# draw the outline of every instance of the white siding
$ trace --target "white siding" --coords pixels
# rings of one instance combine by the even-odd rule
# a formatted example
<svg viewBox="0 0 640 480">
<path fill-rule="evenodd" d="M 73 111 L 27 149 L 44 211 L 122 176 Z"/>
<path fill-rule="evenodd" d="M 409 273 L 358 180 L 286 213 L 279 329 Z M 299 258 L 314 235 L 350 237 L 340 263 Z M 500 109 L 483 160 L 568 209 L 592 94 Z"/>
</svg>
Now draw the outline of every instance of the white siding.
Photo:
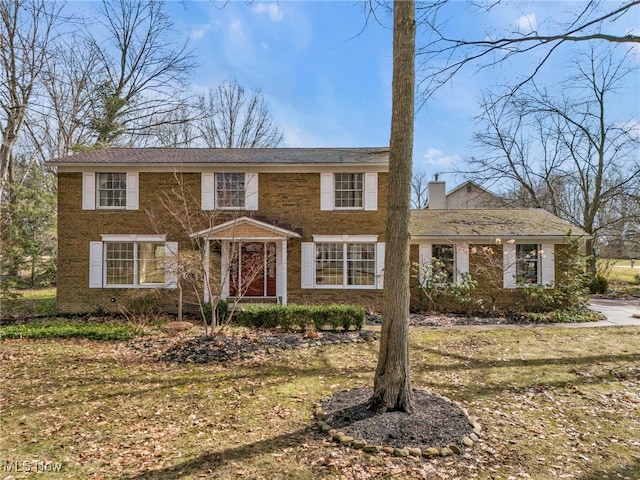
<svg viewBox="0 0 640 480">
<path fill-rule="evenodd" d="M 139 176 L 138 172 L 127 172 L 126 177 L 126 210 L 139 210 Z"/>
<path fill-rule="evenodd" d="M 375 173 L 365 173 L 364 178 L 364 206 L 365 210 L 372 210 L 374 211 L 378 209 L 377 195 L 378 191 L 378 174 L 374 172 Z"/>
<path fill-rule="evenodd" d="M 302 250 L 301 252 L 302 256 L 301 287 L 306 289 L 314 287 L 314 273 L 315 251 L 314 243 L 310 242 L 303 242 L 301 245 Z"/>
<path fill-rule="evenodd" d="M 459 284 L 461 281 L 461 273 L 469 273 L 469 248 L 468 244 L 459 244 L 455 246 L 456 250 L 455 257 L 455 262 L 456 268 L 458 275 L 456 275 L 456 280 Z"/>
<path fill-rule="evenodd" d="M 511 289 L 516 287 L 516 245 L 513 243 L 503 243 L 503 287 Z"/>
<path fill-rule="evenodd" d="M 94 172 L 84 172 L 82 177 L 83 181 L 82 188 L 82 210 L 94 210 L 96 205 L 96 181 Z"/>
<path fill-rule="evenodd" d="M 103 284 L 103 242 L 90 242 L 89 259 L 89 288 L 102 288 Z"/>
<path fill-rule="evenodd" d="M 245 173 L 245 210 L 251 211 L 258 210 L 258 173 Z"/>
<path fill-rule="evenodd" d="M 320 191 L 321 195 L 320 204 L 320 210 L 334 210 L 334 177 L 333 173 L 320 173 Z"/>
<path fill-rule="evenodd" d="M 555 263 L 554 244 L 542 244 L 541 247 L 542 252 L 540 260 L 541 263 L 540 268 L 541 284 L 546 285 L 552 285 L 555 281 Z"/>
<path fill-rule="evenodd" d="M 424 268 L 422 268 L 426 265 L 430 265 L 432 261 L 432 244 L 419 244 L 419 261 L 418 259 L 419 266 L 419 282 L 422 284 L 424 280 Z"/>
<path fill-rule="evenodd" d="M 201 173 L 201 210 L 215 210 L 214 195 L 215 173 Z"/>
</svg>

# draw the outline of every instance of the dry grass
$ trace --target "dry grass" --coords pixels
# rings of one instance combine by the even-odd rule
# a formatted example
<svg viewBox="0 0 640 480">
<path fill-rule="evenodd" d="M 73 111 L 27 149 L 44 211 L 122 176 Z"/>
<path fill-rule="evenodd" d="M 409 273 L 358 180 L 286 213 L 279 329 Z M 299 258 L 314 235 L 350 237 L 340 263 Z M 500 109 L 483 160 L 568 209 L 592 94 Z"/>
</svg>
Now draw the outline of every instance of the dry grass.
<svg viewBox="0 0 640 480">
<path fill-rule="evenodd" d="M 398 459 L 336 448 L 309 427 L 311 403 L 333 391 L 371 385 L 376 358 L 376 344 L 339 345 L 276 353 L 226 365 L 168 365 L 138 356 L 124 344 L 77 340 L 49 341 L 9 340 L 2 343 L 1 426 L 1 459 L 7 462 L 37 460 L 62 463 L 62 472 L 46 474 L 46 478 L 102 479 L 281 478 L 505 478 L 571 478 L 585 480 L 640 477 L 640 328 L 602 329 L 535 328 L 488 330 L 413 330 L 411 340 L 413 386 L 428 388 L 453 398 L 479 416 L 486 429 L 484 440 L 465 456 L 432 460 Z"/>
</svg>

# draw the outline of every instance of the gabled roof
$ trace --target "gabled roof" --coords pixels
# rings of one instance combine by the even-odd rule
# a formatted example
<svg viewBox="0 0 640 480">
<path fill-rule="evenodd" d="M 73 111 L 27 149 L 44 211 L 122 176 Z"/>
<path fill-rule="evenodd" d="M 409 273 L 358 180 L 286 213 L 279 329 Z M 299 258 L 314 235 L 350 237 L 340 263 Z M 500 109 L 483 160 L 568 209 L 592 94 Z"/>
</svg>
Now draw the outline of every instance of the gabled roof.
<svg viewBox="0 0 640 480">
<path fill-rule="evenodd" d="M 499 238 L 504 241 L 514 238 L 551 238 L 561 240 L 569 235 L 576 236 L 588 236 L 585 232 L 566 221 L 542 209 L 470 209 L 430 210 L 411 210 L 410 233 L 413 240 L 421 238 L 450 239 Z"/>
<path fill-rule="evenodd" d="M 84 152 L 48 161 L 49 164 L 59 166 L 106 165 L 165 165 L 258 164 L 286 165 L 301 164 L 335 164 L 388 165 L 388 147 L 373 147 L 369 148 L 106 148 Z"/>
<path fill-rule="evenodd" d="M 240 217 L 192 234 L 191 237 L 205 237 L 211 240 L 233 240 L 237 241 L 244 240 L 264 241 L 275 240 L 280 240 L 290 238 L 301 238 L 300 234 L 291 230 L 287 229 L 249 217 Z"/>
<path fill-rule="evenodd" d="M 477 183 L 473 181 L 469 180 L 459 185 L 447 193 L 446 196 L 448 197 L 463 189 L 464 188 L 471 187 L 494 199 L 496 203 L 501 203 L 507 205 L 504 199 L 485 188 L 481 186 Z"/>
</svg>

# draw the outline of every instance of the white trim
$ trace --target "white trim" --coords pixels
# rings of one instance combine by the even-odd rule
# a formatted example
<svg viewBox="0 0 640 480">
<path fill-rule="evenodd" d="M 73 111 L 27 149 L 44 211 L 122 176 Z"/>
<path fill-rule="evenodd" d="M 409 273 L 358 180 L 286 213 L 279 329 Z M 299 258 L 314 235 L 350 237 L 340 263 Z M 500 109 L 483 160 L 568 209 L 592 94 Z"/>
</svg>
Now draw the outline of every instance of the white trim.
<svg viewBox="0 0 640 480">
<path fill-rule="evenodd" d="M 102 288 L 103 284 L 103 242 L 89 242 L 89 288 Z"/>
<path fill-rule="evenodd" d="M 462 279 L 460 274 L 468 274 L 470 265 L 469 264 L 469 244 L 456 244 L 455 249 L 454 264 L 456 272 L 456 277 L 455 279 L 457 283 L 460 283 Z"/>
<path fill-rule="evenodd" d="M 139 174 L 136 170 L 135 172 L 126 172 L 126 203 L 125 210 L 139 210 Z"/>
<path fill-rule="evenodd" d="M 301 242 L 301 289 L 311 289 L 315 287 L 315 245 L 311 242 Z"/>
<path fill-rule="evenodd" d="M 166 242 L 166 235 L 150 235 L 128 234 L 102 234 L 101 238 L 103 242 Z"/>
<path fill-rule="evenodd" d="M 95 210 L 96 206 L 96 176 L 94 171 L 89 172 L 83 172 L 82 179 L 82 210 Z"/>
<path fill-rule="evenodd" d="M 425 279 L 425 267 L 432 264 L 432 244 L 428 244 L 420 243 L 419 246 L 419 283 L 422 285 Z"/>
<path fill-rule="evenodd" d="M 351 235 L 346 234 L 342 235 L 312 235 L 313 241 L 319 243 L 376 243 L 378 240 L 378 235 Z"/>
<path fill-rule="evenodd" d="M 165 288 L 174 289 L 178 287 L 178 274 L 177 270 L 178 266 L 178 261 L 177 257 L 178 251 L 178 242 L 165 242 L 165 280 L 164 284 Z"/>
<path fill-rule="evenodd" d="M 287 255 L 287 241 L 285 240 L 276 243 L 276 296 L 279 297 L 282 304 L 287 304 L 287 264 L 288 260 Z"/>
<path fill-rule="evenodd" d="M 381 242 L 376 244 L 376 289 L 384 289 L 384 277 L 385 255 L 385 243 Z"/>
<path fill-rule="evenodd" d="M 516 288 L 517 284 L 516 279 L 516 243 L 503 243 L 503 288 L 508 289 Z"/>
<path fill-rule="evenodd" d="M 378 208 L 378 203 L 377 199 L 378 195 L 378 174 L 375 172 L 365 172 L 364 175 L 364 209 L 368 211 L 376 211 Z"/>
<path fill-rule="evenodd" d="M 539 246 L 541 251 L 540 256 L 540 269 L 539 267 L 540 283 L 543 285 L 553 285 L 555 282 L 555 259 L 554 244 L 543 244 Z"/>
<path fill-rule="evenodd" d="M 283 237 L 288 238 L 300 238 L 299 234 L 295 232 L 245 216 L 240 218 L 228 221 L 207 229 L 191 234 L 190 237 L 206 237 L 210 239 L 248 240 L 257 240 L 272 241 Z M 224 230 L 230 227 L 236 227 L 245 223 L 274 233 L 274 237 L 239 237 L 234 235 L 230 237 L 214 237 L 215 233 L 219 231 Z"/>
</svg>

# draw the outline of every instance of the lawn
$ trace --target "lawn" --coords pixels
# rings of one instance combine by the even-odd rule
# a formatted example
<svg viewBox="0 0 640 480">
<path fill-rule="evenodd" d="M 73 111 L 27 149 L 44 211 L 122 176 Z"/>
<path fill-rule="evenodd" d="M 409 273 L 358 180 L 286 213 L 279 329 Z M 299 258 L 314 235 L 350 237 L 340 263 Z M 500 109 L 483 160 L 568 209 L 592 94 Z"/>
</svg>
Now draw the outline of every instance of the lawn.
<svg viewBox="0 0 640 480">
<path fill-rule="evenodd" d="M 30 479 L 29 474 L 5 472 L 17 462 L 36 462 L 52 471 L 45 478 L 98 479 L 249 479 L 382 478 L 535 479 L 566 478 L 585 480 L 640 477 L 640 329 L 635 327 L 570 329 L 537 327 L 487 330 L 439 330 L 414 328 L 411 333 L 411 357 L 414 386 L 445 394 L 479 417 L 485 429 L 480 442 L 461 456 L 433 459 L 402 459 L 336 447 L 310 427 L 312 403 L 334 391 L 371 385 L 375 366 L 377 343 L 343 344 L 266 353 L 224 364 L 165 364 L 130 348 L 130 341 L 109 342 L 80 339 L 46 340 L 3 340 L 2 359 L 0 456 L 4 461 L 5 476 Z"/>
</svg>

